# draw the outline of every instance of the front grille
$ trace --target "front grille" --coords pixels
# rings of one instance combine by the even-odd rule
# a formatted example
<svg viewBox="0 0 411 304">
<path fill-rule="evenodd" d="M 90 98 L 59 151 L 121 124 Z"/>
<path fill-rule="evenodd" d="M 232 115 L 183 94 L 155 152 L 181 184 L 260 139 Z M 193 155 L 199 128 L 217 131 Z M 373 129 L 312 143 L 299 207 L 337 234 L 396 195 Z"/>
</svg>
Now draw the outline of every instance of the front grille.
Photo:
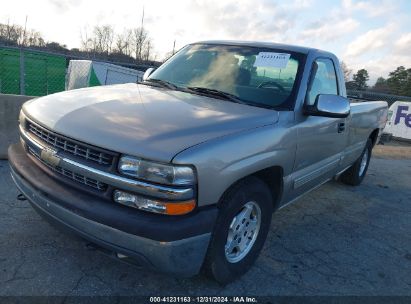
<svg viewBox="0 0 411 304">
<path fill-rule="evenodd" d="M 98 164 L 108 166 L 112 165 L 114 157 L 110 154 L 101 150 L 80 143 L 69 139 L 60 135 L 50 131 L 38 125 L 28 121 L 27 126 L 27 130 L 36 137 L 40 139 L 48 144 L 53 147 L 76 156 Z"/>
<path fill-rule="evenodd" d="M 99 191 L 105 191 L 107 188 L 107 184 L 103 183 L 91 178 L 86 177 L 82 175 L 60 167 L 58 166 L 54 167 L 50 165 L 43 161 L 35 151 L 29 146 L 28 145 L 28 150 L 31 155 L 32 155 L 37 159 L 44 165 L 53 171 L 58 173 L 64 176 L 65 177 L 82 184 L 93 188 Z"/>
</svg>

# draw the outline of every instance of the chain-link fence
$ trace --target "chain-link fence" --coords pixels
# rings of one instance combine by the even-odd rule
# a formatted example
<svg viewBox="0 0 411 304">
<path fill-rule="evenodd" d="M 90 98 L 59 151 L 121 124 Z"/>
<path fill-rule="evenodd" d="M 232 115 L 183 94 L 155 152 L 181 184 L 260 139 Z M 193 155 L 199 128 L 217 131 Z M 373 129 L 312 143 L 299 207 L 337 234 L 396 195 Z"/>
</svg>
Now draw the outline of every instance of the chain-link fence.
<svg viewBox="0 0 411 304">
<path fill-rule="evenodd" d="M 360 101 L 386 101 L 388 104 L 388 106 L 391 106 L 394 102 L 399 101 L 410 101 L 411 103 L 411 97 L 409 96 L 401 96 L 382 93 L 370 91 L 351 90 L 347 90 L 347 95 L 352 99 Z"/>
<path fill-rule="evenodd" d="M 36 96 L 41 96 L 70 89 L 74 89 L 91 86 L 126 83 L 141 81 L 144 71 L 148 67 L 139 67 L 131 68 L 116 64 L 111 63 L 71 57 L 63 55 L 34 50 L 4 47 L 0 47 L 0 93 Z"/>
<path fill-rule="evenodd" d="M 62 56 L 52 55 L 43 53 L 39 53 L 16 49 L 0 48 L 0 93 L 39 96 L 61 91 L 65 89 L 66 58 Z"/>
</svg>

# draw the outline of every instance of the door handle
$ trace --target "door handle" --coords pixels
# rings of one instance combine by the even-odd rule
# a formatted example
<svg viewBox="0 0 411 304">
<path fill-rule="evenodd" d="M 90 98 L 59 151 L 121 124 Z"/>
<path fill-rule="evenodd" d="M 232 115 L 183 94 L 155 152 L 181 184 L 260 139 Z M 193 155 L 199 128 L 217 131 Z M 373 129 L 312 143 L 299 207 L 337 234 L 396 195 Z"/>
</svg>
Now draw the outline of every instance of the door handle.
<svg viewBox="0 0 411 304">
<path fill-rule="evenodd" d="M 338 133 L 341 133 L 345 131 L 345 124 L 343 121 L 342 123 L 338 123 Z"/>
</svg>

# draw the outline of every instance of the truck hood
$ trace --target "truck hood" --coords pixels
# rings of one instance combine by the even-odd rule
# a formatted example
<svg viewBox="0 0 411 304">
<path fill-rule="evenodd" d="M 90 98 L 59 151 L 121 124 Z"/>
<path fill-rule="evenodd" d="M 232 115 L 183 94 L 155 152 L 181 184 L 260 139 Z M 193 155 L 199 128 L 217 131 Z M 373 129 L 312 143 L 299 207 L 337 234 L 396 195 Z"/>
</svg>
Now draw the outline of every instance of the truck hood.
<svg viewBox="0 0 411 304">
<path fill-rule="evenodd" d="M 182 92 L 134 84 L 96 87 L 63 92 L 43 97 L 27 102 L 23 107 L 23 111 L 27 116 L 43 126 L 68 137 L 110 150 L 122 153 L 160 161 L 169 162 L 179 152 L 192 146 L 214 138 L 253 128 L 276 123 L 279 113 L 273 110 L 232 103 L 228 101 L 200 96 Z"/>
</svg>

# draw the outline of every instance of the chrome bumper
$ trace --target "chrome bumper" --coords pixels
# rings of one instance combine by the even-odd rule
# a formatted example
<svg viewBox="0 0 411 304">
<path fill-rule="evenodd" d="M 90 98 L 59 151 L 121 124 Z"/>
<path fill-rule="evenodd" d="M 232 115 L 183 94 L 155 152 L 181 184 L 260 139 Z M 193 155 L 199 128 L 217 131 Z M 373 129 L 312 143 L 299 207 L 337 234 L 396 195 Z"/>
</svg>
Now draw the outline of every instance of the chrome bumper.
<svg viewBox="0 0 411 304">
<path fill-rule="evenodd" d="M 145 182 L 131 179 L 96 169 L 77 162 L 67 158 L 55 151 L 42 144 L 34 138 L 20 125 L 20 134 L 25 144 L 30 146 L 30 147 L 36 155 L 49 165 L 54 167 L 58 166 L 62 168 L 112 186 L 118 189 L 134 192 L 144 195 L 161 199 L 174 200 L 188 200 L 194 197 L 194 188 L 177 188 L 152 184 Z"/>
</svg>

